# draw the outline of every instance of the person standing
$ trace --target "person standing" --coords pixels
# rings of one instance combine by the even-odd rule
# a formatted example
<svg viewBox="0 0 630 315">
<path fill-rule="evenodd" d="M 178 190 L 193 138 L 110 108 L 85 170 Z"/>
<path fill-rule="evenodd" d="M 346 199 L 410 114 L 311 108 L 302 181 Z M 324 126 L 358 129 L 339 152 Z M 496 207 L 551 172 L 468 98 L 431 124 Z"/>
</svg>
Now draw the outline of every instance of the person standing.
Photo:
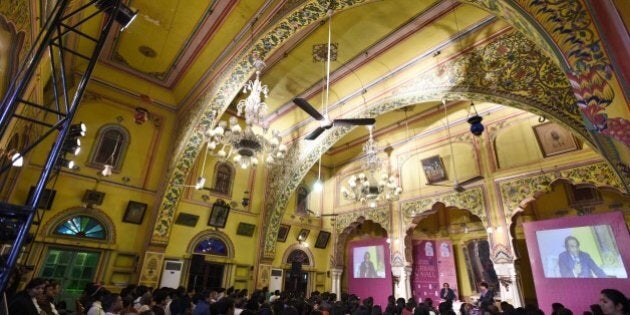
<svg viewBox="0 0 630 315">
<path fill-rule="evenodd" d="M 494 304 L 494 294 L 493 290 L 491 290 L 486 282 L 481 282 L 479 285 L 480 290 L 480 294 L 478 302 L 478 306 L 483 310 L 487 309 L 489 306 Z"/>
</svg>

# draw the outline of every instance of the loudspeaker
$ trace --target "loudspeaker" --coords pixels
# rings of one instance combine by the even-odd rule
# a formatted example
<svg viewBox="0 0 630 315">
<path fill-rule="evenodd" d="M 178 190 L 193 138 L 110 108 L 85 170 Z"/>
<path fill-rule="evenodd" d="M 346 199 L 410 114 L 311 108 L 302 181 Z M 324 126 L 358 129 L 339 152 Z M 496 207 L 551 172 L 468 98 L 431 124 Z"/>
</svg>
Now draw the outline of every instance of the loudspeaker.
<svg viewBox="0 0 630 315">
<path fill-rule="evenodd" d="M 204 255 L 193 254 L 192 256 L 190 268 L 189 273 L 196 274 L 200 274 L 202 271 L 203 265 L 205 261 L 205 259 Z"/>
<path fill-rule="evenodd" d="M 291 270 L 292 274 L 297 275 L 301 274 L 302 264 L 301 262 L 294 262 L 296 261 L 292 262 L 292 268 Z"/>
</svg>

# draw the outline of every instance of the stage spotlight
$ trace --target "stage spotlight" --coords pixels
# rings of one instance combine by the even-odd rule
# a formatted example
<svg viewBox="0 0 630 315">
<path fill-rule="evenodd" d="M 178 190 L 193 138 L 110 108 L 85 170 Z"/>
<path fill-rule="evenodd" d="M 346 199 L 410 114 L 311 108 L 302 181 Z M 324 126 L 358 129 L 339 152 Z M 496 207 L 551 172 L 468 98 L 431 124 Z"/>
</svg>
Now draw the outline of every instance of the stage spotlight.
<svg viewBox="0 0 630 315">
<path fill-rule="evenodd" d="M 71 137 L 82 137 L 86 135 L 87 128 L 85 124 L 81 122 L 79 124 L 75 124 L 71 125 L 69 131 L 68 136 Z"/>
<path fill-rule="evenodd" d="M 120 7 L 115 17 L 116 21 L 122 26 L 120 30 L 121 31 L 125 30 L 135 19 L 137 16 L 137 11 L 135 12 L 130 8 L 121 2 Z M 104 11 L 109 14 L 112 14 L 116 9 L 117 0 L 97 0 L 95 4 L 98 8 Z"/>
<path fill-rule="evenodd" d="M 73 169 L 75 167 L 75 163 L 73 160 L 69 160 L 64 158 L 59 158 L 58 160 L 58 164 L 63 167 L 65 167 L 69 169 Z"/>
<path fill-rule="evenodd" d="M 23 158 L 20 153 L 16 153 L 11 156 L 12 166 L 17 167 L 22 167 L 24 162 Z"/>
<path fill-rule="evenodd" d="M 62 151 L 66 153 L 70 153 L 76 156 L 80 153 L 81 149 L 81 144 L 80 139 L 76 138 L 70 138 L 65 141 L 63 146 Z"/>
</svg>

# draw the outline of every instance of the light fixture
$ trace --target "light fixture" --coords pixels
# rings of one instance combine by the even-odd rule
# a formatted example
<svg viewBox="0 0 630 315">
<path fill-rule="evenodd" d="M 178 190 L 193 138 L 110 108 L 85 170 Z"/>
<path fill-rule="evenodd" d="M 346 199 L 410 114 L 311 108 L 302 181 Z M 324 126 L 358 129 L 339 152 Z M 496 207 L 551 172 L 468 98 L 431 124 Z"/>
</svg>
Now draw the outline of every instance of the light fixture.
<svg viewBox="0 0 630 315">
<path fill-rule="evenodd" d="M 106 177 L 111 175 L 112 173 L 112 169 L 113 169 L 112 165 L 105 164 L 103 169 L 100 173 L 101 175 Z"/>
<path fill-rule="evenodd" d="M 24 162 L 23 158 L 19 152 L 17 153 L 15 153 L 11 156 L 12 166 L 17 167 L 22 167 Z"/>
<path fill-rule="evenodd" d="M 313 189 L 315 192 L 319 192 L 323 191 L 323 184 L 321 180 L 319 178 L 318 181 L 317 179 L 313 185 Z"/>
<path fill-rule="evenodd" d="M 200 190 L 204 187 L 206 180 L 204 177 L 200 176 L 201 177 L 198 177 L 196 182 L 195 187 L 196 190 Z"/>
<path fill-rule="evenodd" d="M 101 10 L 105 11 L 106 13 L 111 14 L 115 12 L 116 14 L 115 19 L 122 26 L 120 31 L 124 30 L 134 21 L 137 16 L 137 11 L 135 12 L 129 7 L 124 4 L 121 0 L 120 7 L 117 12 L 116 11 L 117 0 L 97 0 L 94 5 Z"/>
<path fill-rule="evenodd" d="M 71 125 L 69 129 L 68 136 L 71 137 L 83 137 L 86 135 L 87 129 L 86 125 L 83 122 L 79 122 L 81 123 Z"/>
<path fill-rule="evenodd" d="M 75 162 L 72 160 L 67 159 L 63 158 L 59 158 L 58 160 L 58 164 L 63 167 L 65 167 L 69 169 L 73 169 L 75 166 Z"/>
<path fill-rule="evenodd" d="M 282 144 L 282 138 L 277 130 L 269 130 L 268 124 L 264 122 L 264 116 L 267 111 L 267 106 L 263 99 L 267 97 L 269 90 L 267 86 L 262 84 L 260 80 L 260 73 L 266 64 L 259 58 L 258 54 L 253 53 L 253 64 L 256 69 L 255 80 L 247 82 L 243 90 L 244 94 L 250 92 L 247 97 L 239 101 L 237 105 L 237 115 L 245 117 L 245 128 L 241 127 L 236 117 L 230 117 L 229 124 L 222 120 L 214 129 L 207 130 L 207 145 L 210 150 L 219 149 L 216 154 L 220 158 L 226 160 L 230 158 L 243 169 L 257 166 L 262 159 L 268 165 L 277 164 L 283 160 L 287 151 L 286 145 Z"/>
<path fill-rule="evenodd" d="M 397 200 L 402 192 L 402 188 L 397 185 L 397 179 L 393 176 L 389 176 L 388 172 L 381 171 L 381 161 L 378 155 L 378 147 L 373 137 L 372 130 L 372 126 L 368 126 L 369 138 L 363 147 L 363 151 L 366 155 L 364 167 L 365 172 L 360 173 L 357 176 L 353 175 L 348 179 L 348 188 L 342 186 L 342 194 L 346 199 L 364 204 L 368 203 L 370 207 L 375 208 L 380 200 L 390 201 Z"/>
<path fill-rule="evenodd" d="M 485 128 L 483 124 L 481 123 L 483 119 L 478 113 L 475 106 L 473 102 L 471 102 L 471 106 L 476 114 L 469 118 L 468 118 L 467 122 L 471 125 L 470 127 L 470 131 L 473 135 L 478 136 L 480 136 L 483 132 Z"/>
</svg>

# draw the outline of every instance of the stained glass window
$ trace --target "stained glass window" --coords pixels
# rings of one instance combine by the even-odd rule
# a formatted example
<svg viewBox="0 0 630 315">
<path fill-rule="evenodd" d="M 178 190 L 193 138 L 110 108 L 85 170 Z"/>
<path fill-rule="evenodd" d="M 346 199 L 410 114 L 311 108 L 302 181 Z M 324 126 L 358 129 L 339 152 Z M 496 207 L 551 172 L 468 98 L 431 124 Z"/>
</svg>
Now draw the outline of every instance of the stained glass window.
<svg viewBox="0 0 630 315">
<path fill-rule="evenodd" d="M 228 255 L 227 251 L 227 247 L 224 241 L 218 238 L 211 237 L 201 240 L 196 246 L 194 250 L 195 253 L 215 255 L 222 256 L 226 256 Z"/>
<path fill-rule="evenodd" d="M 88 216 L 77 216 L 69 219 L 61 224 L 55 229 L 55 233 L 62 235 L 86 238 L 101 239 L 105 239 L 106 235 L 105 228 L 100 222 L 93 218 Z"/>
<path fill-rule="evenodd" d="M 304 251 L 297 249 L 295 249 L 288 255 L 286 263 L 301 262 L 303 266 L 304 265 L 308 265 L 310 264 L 310 260 L 308 256 Z"/>
</svg>

